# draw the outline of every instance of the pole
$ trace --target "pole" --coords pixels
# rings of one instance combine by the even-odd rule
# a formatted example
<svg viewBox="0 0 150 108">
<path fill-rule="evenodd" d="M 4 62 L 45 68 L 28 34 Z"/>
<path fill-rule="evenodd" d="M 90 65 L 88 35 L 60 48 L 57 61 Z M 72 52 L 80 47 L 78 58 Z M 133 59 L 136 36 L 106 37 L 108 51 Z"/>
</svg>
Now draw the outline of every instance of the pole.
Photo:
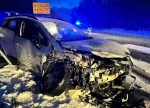
<svg viewBox="0 0 150 108">
<path fill-rule="evenodd" d="M 10 61 L 6 55 L 0 50 L 0 55 L 2 55 L 2 57 L 6 60 L 9 65 L 12 65 L 11 61 Z"/>
</svg>

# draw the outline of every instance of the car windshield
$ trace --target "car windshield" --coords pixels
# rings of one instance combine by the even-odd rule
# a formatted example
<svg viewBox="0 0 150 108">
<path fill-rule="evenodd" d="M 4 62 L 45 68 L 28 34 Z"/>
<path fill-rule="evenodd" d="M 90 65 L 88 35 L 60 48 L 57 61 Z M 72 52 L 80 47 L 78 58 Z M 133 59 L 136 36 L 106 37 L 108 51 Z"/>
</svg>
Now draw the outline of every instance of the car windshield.
<svg viewBox="0 0 150 108">
<path fill-rule="evenodd" d="M 41 21 L 41 22 L 46 28 L 50 33 L 53 37 L 55 34 L 60 34 L 61 36 L 60 40 L 58 41 L 63 42 L 69 41 L 73 41 L 84 40 L 93 38 L 91 37 L 86 33 L 75 26 L 69 23 L 65 22 L 47 22 Z"/>
</svg>

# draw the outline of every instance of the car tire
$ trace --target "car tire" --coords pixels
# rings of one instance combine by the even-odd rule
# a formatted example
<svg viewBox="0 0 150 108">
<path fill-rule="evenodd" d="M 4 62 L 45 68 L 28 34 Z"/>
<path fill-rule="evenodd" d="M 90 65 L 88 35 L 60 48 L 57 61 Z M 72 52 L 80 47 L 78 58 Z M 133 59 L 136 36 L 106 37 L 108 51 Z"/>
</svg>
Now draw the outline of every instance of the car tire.
<svg viewBox="0 0 150 108">
<path fill-rule="evenodd" d="M 53 96 L 57 96 L 63 93 L 66 89 L 68 85 L 68 83 L 70 79 L 71 72 L 69 66 L 66 64 L 62 62 L 58 62 L 56 63 L 52 63 L 48 70 L 45 73 L 42 79 L 42 93 L 45 94 Z"/>
</svg>

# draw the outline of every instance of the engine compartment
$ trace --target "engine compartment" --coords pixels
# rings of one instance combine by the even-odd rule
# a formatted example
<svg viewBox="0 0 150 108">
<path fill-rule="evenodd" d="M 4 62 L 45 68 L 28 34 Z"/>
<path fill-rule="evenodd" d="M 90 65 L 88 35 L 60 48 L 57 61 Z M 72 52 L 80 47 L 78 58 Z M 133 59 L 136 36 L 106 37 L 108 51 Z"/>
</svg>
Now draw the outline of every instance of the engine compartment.
<svg viewBox="0 0 150 108">
<path fill-rule="evenodd" d="M 95 105 L 100 104 L 104 104 L 105 102 L 109 103 L 113 101 L 119 94 L 124 92 L 125 89 L 130 90 L 132 86 L 132 84 L 128 83 L 125 81 L 126 77 L 126 75 L 130 75 L 130 74 L 132 70 L 132 61 L 131 61 L 129 56 L 122 58 L 103 58 L 93 54 L 89 52 L 78 51 L 73 49 L 70 50 L 66 49 L 68 50 L 64 50 L 65 55 L 55 54 L 51 54 L 51 56 L 53 56 L 56 61 L 63 61 L 64 63 L 68 63 L 70 66 L 71 74 L 69 84 L 71 85 L 71 89 L 80 90 L 81 90 L 81 95 L 79 95 L 80 102 L 81 101 L 82 101 L 90 103 Z M 121 101 L 127 101 L 127 93 L 124 94 L 122 98 L 123 100 Z M 50 56 L 51 60 L 49 61 L 53 62 L 55 61 Z"/>
</svg>

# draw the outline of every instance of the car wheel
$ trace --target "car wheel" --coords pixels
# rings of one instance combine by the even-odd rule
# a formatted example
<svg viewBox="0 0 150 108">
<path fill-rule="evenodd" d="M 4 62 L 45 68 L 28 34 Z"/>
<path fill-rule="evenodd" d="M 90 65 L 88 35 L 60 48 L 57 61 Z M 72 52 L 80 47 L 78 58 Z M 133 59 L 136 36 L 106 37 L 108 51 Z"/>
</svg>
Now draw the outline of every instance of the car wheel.
<svg viewBox="0 0 150 108">
<path fill-rule="evenodd" d="M 59 63 L 53 63 L 46 72 L 43 77 L 42 82 L 42 92 L 45 94 L 55 96 L 59 95 L 64 92 L 67 87 L 70 75 L 71 74 L 69 66 L 67 66 L 67 64 L 60 62 L 62 63 L 57 62 Z"/>
</svg>

